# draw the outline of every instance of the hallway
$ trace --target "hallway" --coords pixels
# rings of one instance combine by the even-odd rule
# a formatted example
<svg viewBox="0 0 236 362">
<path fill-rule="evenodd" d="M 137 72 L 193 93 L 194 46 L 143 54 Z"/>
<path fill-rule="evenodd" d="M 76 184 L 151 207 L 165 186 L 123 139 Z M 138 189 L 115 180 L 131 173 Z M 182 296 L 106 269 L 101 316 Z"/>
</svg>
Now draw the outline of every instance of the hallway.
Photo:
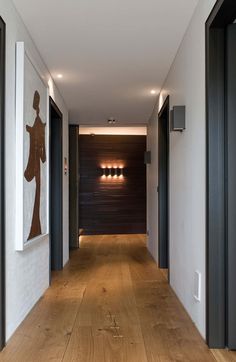
<svg viewBox="0 0 236 362">
<path fill-rule="evenodd" d="M 80 249 L 72 251 L 70 261 L 62 272 L 54 272 L 51 286 L 13 336 L 0 356 L 0 361 L 29 362 L 47 361 L 116 362 L 187 361 L 206 362 L 215 360 L 211 352 L 206 346 L 193 324 L 167 283 L 164 275 L 157 268 L 146 249 L 144 235 L 117 235 L 115 236 L 87 236 L 82 238 Z M 221 355 L 218 361 L 224 361 Z M 230 358 L 226 361 L 234 361 Z"/>
</svg>

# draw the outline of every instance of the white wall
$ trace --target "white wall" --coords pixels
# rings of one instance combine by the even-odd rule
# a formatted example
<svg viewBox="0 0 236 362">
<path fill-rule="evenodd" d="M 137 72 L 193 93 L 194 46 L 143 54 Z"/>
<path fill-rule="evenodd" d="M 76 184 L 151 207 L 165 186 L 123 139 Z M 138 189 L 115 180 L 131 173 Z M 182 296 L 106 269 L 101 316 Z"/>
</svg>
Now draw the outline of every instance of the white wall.
<svg viewBox="0 0 236 362">
<path fill-rule="evenodd" d="M 205 177 L 206 161 L 206 147 L 205 143 L 206 135 L 205 112 L 205 22 L 216 0 L 200 0 L 171 68 L 158 99 L 156 107 L 160 109 L 167 95 L 170 95 L 170 105 L 186 105 L 186 130 L 182 133 L 171 133 L 170 138 L 170 261 L 170 281 L 171 285 L 204 338 L 206 334 L 205 310 L 206 306 L 205 285 L 206 272 L 205 267 L 205 226 L 205 212 L 206 182 Z M 149 185 L 152 193 L 149 197 L 149 203 L 148 208 L 150 237 L 149 242 L 149 248 L 155 258 L 157 257 L 157 230 L 153 225 L 157 217 L 156 205 L 151 205 L 152 196 L 156 203 L 155 188 L 149 179 Z M 156 129 L 157 117 L 155 111 L 149 123 L 149 142 L 154 151 L 157 152 L 157 133 Z M 194 273 L 197 269 L 202 275 L 202 298 L 200 304 L 193 299 L 194 284 Z M 156 174 L 153 169 L 157 166 L 154 155 L 154 164 L 150 171 L 150 179 L 156 179 Z"/>
<path fill-rule="evenodd" d="M 16 41 L 24 41 L 27 48 L 41 72 L 43 77 L 50 82 L 50 92 L 63 114 L 64 121 L 63 138 L 63 149 L 64 157 L 68 157 L 68 113 L 65 105 L 58 91 L 50 78 L 50 76 L 35 47 L 28 33 L 10 0 L 0 0 L 0 14 L 6 24 L 6 129 L 5 131 L 6 141 L 6 236 L 6 336 L 8 340 L 9 338 L 49 285 L 49 241 L 48 239 L 31 247 L 23 252 L 15 252 L 15 198 L 16 200 L 15 186 L 17 181 L 15 175 L 15 155 L 16 151 L 15 146 L 15 68 L 15 45 Z M 64 264 L 68 259 L 68 176 L 63 176 L 63 192 L 64 212 L 63 217 L 64 233 L 63 237 L 64 241 Z"/>
</svg>

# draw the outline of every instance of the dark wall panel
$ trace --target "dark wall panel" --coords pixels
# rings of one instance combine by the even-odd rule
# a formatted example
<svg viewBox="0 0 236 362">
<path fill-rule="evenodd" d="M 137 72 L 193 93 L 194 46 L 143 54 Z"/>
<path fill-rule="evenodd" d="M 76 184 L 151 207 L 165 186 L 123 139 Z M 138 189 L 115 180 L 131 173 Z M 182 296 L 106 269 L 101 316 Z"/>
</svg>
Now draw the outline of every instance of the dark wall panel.
<svg viewBox="0 0 236 362">
<path fill-rule="evenodd" d="M 70 204 L 69 211 L 69 240 L 70 248 L 77 248 L 79 245 L 78 241 L 79 229 L 79 206 L 78 202 L 79 198 L 79 152 L 78 148 L 79 126 L 71 125 L 69 128 L 69 161 L 70 159 L 69 165 L 70 169 L 69 170 L 69 206 Z"/>
<path fill-rule="evenodd" d="M 5 126 L 5 50 L 6 46 L 5 42 L 6 34 L 5 23 L 0 16 L 0 148 L 1 152 L 0 165 L 0 261 L 1 259 L 0 268 L 0 351 L 5 345 L 5 226 L 5 212 L 4 214 L 5 206 L 5 184 L 4 179 L 5 175 L 4 170 L 5 146 L 5 132 L 4 134 Z"/>
<path fill-rule="evenodd" d="M 80 135 L 79 140 L 80 173 L 79 224 L 83 234 L 111 234 L 134 233 L 146 233 L 146 168 L 144 164 L 144 153 L 146 149 L 146 136 L 100 136 Z M 123 166 L 124 178 L 102 178 L 102 166 Z"/>
</svg>

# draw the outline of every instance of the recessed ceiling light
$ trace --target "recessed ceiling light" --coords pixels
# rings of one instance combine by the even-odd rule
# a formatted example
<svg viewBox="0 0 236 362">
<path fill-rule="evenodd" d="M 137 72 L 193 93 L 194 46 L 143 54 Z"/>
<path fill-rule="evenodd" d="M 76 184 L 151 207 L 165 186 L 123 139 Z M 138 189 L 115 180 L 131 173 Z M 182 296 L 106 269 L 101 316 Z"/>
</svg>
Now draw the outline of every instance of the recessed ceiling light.
<svg viewBox="0 0 236 362">
<path fill-rule="evenodd" d="M 63 76 L 62 74 L 58 74 L 57 77 L 58 78 L 60 79 L 64 77 Z"/>
<path fill-rule="evenodd" d="M 153 89 L 149 92 L 152 94 L 156 94 L 156 90 Z"/>
</svg>

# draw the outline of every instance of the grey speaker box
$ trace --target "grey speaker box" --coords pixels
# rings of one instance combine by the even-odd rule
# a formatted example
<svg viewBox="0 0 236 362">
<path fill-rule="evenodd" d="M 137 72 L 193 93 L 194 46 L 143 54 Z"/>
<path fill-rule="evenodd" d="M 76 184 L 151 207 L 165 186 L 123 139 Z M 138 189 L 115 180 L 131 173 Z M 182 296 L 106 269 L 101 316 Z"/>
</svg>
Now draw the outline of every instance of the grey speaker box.
<svg viewBox="0 0 236 362">
<path fill-rule="evenodd" d="M 151 151 L 146 151 L 144 154 L 144 163 L 147 164 L 151 164 Z"/>
<path fill-rule="evenodd" d="M 170 125 L 170 131 L 179 131 L 181 132 L 186 129 L 186 126 L 185 117 L 186 110 L 185 106 L 174 106 L 172 111 L 171 109 Z"/>
</svg>

